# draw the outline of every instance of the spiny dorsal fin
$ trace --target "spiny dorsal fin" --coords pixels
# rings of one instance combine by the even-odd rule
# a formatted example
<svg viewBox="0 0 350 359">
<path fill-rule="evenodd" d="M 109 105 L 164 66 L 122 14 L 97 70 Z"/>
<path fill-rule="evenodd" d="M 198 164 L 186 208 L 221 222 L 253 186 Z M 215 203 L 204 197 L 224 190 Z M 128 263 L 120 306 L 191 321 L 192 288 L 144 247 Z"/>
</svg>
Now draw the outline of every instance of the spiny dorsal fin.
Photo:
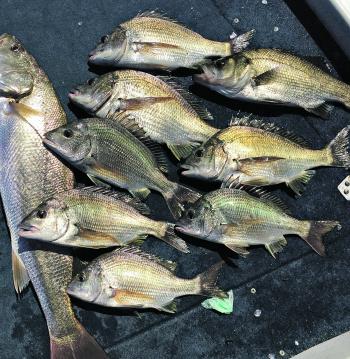
<svg viewBox="0 0 350 359">
<path fill-rule="evenodd" d="M 229 126 L 242 126 L 258 128 L 271 133 L 275 133 L 288 139 L 304 147 L 310 147 L 310 143 L 306 140 L 298 136 L 292 132 L 285 129 L 282 129 L 272 123 L 266 123 L 260 120 L 251 117 L 251 116 L 240 118 L 232 118 Z"/>
<path fill-rule="evenodd" d="M 160 11 L 156 10 L 147 10 L 149 11 L 139 12 L 136 16 L 136 18 L 144 17 L 160 19 L 163 20 L 168 21 L 181 26 L 188 29 L 188 27 L 179 21 L 171 18 L 167 16 L 165 12 Z"/>
<path fill-rule="evenodd" d="M 232 187 L 232 188 L 245 191 L 246 192 L 262 200 L 266 203 L 287 214 L 291 214 L 290 210 L 286 204 L 279 198 L 273 194 L 259 187 L 251 187 L 242 185 L 238 185 L 234 187 Z"/>
<path fill-rule="evenodd" d="M 128 204 L 129 205 L 134 208 L 142 214 L 150 214 L 150 210 L 148 206 L 144 203 L 139 200 L 139 199 L 132 196 L 127 193 L 125 193 L 113 190 L 107 189 L 109 188 L 94 186 L 89 186 L 87 187 L 83 187 L 79 188 L 80 191 L 84 191 L 90 193 L 95 193 L 110 197 Z"/>
<path fill-rule="evenodd" d="M 160 145 L 152 140 L 150 138 L 142 128 L 138 124 L 133 116 L 124 114 L 117 114 L 114 118 L 123 126 L 142 142 L 152 153 L 157 163 L 159 169 L 164 173 L 168 173 L 168 164 L 166 156 Z"/>
<path fill-rule="evenodd" d="M 171 272 L 175 272 L 177 264 L 176 263 L 169 260 L 166 260 L 152 254 L 144 252 L 139 248 L 134 246 L 126 246 L 128 247 L 124 247 L 118 248 L 111 253 L 126 253 L 136 255 L 142 258 L 149 260 L 154 261 L 165 268 L 171 271 Z"/>
<path fill-rule="evenodd" d="M 209 121 L 213 120 L 213 117 L 209 111 L 204 107 L 203 103 L 199 100 L 191 93 L 180 84 L 175 78 L 167 76 L 158 76 L 158 78 L 159 78 L 165 82 L 181 95 L 188 103 L 198 115 L 201 119 L 207 120 Z"/>
</svg>

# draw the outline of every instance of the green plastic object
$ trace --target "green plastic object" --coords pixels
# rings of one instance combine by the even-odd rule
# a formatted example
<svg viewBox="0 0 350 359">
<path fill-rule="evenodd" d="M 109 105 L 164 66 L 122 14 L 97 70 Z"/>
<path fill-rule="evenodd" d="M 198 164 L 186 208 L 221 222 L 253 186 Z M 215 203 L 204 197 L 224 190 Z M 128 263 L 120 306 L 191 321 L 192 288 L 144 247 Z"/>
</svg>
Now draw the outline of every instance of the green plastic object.
<svg viewBox="0 0 350 359">
<path fill-rule="evenodd" d="M 233 311 L 233 304 L 234 298 L 232 289 L 226 293 L 230 296 L 227 298 L 220 298 L 216 297 L 210 298 L 206 300 L 201 303 L 202 306 L 207 309 L 211 309 L 219 312 L 223 314 L 231 314 Z"/>
</svg>

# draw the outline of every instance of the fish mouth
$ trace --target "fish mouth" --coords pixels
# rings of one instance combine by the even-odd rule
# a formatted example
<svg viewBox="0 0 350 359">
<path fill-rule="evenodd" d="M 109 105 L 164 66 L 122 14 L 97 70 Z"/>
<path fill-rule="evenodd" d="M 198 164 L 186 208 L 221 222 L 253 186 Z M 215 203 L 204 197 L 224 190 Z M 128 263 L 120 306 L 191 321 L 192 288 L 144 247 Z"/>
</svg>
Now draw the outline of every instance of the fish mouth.
<svg viewBox="0 0 350 359">
<path fill-rule="evenodd" d="M 180 233 L 185 234 L 191 234 L 191 231 L 186 227 L 180 224 L 176 224 L 174 227 L 175 230 Z"/>
<path fill-rule="evenodd" d="M 25 224 L 21 224 L 18 228 L 18 236 L 21 237 L 25 238 L 28 237 L 32 237 L 34 233 L 35 234 L 39 232 L 39 228 L 33 225 Z"/>
<path fill-rule="evenodd" d="M 194 166 L 185 163 L 180 165 L 181 175 L 188 176 L 192 176 L 196 174 L 196 171 Z"/>
<path fill-rule="evenodd" d="M 68 97 L 71 101 L 72 100 L 75 98 L 80 95 L 80 91 L 77 89 L 73 89 L 69 92 Z"/>
<path fill-rule="evenodd" d="M 193 77 L 193 81 L 201 84 L 211 82 L 215 80 L 215 76 L 214 72 L 210 70 L 210 69 L 207 65 L 203 65 L 201 68 L 203 72 L 199 74 L 194 74 Z"/>
</svg>

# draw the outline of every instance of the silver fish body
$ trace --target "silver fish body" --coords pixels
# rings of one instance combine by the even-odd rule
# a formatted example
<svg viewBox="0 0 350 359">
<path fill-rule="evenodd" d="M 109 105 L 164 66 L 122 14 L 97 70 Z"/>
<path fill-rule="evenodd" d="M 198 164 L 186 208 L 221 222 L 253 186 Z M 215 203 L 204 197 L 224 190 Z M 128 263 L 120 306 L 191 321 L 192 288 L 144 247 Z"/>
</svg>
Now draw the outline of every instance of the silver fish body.
<svg viewBox="0 0 350 359">
<path fill-rule="evenodd" d="M 19 79 L 24 72 L 33 82 L 29 85 L 30 91 L 24 91 L 26 95 L 15 103 L 10 99 L 2 97 L 0 105 L 0 158 L 1 164 L 0 189 L 15 255 L 16 263 L 14 269 L 15 284 L 18 291 L 22 290 L 27 283 L 24 269 L 17 257 L 16 250 L 19 253 L 37 294 L 47 322 L 51 343 L 51 359 L 75 358 L 90 349 L 99 358 L 105 358 L 103 351 L 75 318 L 69 298 L 65 292 L 72 275 L 73 257 L 63 251 L 55 252 L 52 247 L 39 243 L 34 243 L 18 238 L 17 228 L 22 219 L 44 200 L 58 192 L 73 187 L 73 177 L 71 171 L 65 166 L 43 146 L 41 137 L 45 132 L 65 123 L 66 119 L 64 112 L 46 75 L 40 68 L 32 56 L 28 54 L 16 38 L 5 33 L 0 38 L 0 57 L 7 57 L 12 67 L 13 76 L 7 77 L 7 88 L 26 90 L 26 86 L 14 86 L 11 81 Z M 18 76 L 13 75 L 19 70 Z M 0 64 L 0 74 L 2 69 Z"/>
<path fill-rule="evenodd" d="M 206 62 L 213 58 L 218 58 L 228 56 L 245 48 L 253 34 L 252 31 L 238 36 L 234 33 L 228 42 L 219 42 L 206 39 L 200 35 L 188 29 L 184 26 L 158 13 L 153 11 L 140 14 L 132 19 L 121 24 L 110 34 L 102 37 L 101 42 L 89 55 L 89 62 L 98 65 L 112 65 L 122 67 L 145 69 L 163 69 L 171 70 L 182 67 L 185 68 L 197 68 L 199 64 Z"/>
<path fill-rule="evenodd" d="M 109 307 L 152 308 L 172 313 L 176 310 L 173 300 L 177 297 L 187 295 L 204 295 L 226 297 L 225 293 L 216 286 L 218 272 L 222 265 L 222 261 L 206 271 L 192 279 L 184 279 L 177 277 L 174 273 L 177 264 L 159 258 L 151 254 L 146 253 L 133 246 L 114 250 L 114 251 L 101 256 L 92 262 L 79 274 L 73 280 L 68 289 L 68 293 L 73 296 L 89 302 Z"/>
</svg>

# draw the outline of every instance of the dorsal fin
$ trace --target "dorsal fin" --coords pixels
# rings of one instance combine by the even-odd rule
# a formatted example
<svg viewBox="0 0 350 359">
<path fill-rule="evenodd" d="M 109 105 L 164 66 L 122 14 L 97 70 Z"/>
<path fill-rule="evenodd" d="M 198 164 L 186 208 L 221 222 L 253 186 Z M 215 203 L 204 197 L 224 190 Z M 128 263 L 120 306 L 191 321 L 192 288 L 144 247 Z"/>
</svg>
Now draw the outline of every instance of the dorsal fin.
<svg viewBox="0 0 350 359">
<path fill-rule="evenodd" d="M 271 133 L 275 133 L 288 139 L 304 147 L 310 147 L 310 143 L 306 140 L 298 136 L 292 132 L 285 129 L 282 129 L 272 123 L 266 123 L 260 120 L 252 118 L 249 116 L 241 118 L 232 118 L 229 126 L 244 126 L 257 128 Z"/>
<path fill-rule="evenodd" d="M 139 12 L 136 16 L 136 18 L 143 17 L 154 18 L 163 20 L 168 21 L 181 26 L 188 29 L 188 27 L 179 21 L 171 18 L 167 16 L 165 12 L 163 12 L 156 10 L 147 10 L 149 11 Z"/>
<path fill-rule="evenodd" d="M 210 121 L 213 120 L 213 116 L 211 114 L 205 107 L 203 103 L 199 100 L 191 93 L 180 84 L 175 78 L 167 76 L 156 76 L 165 82 L 181 95 L 189 104 L 198 115 L 201 119 Z"/>
<path fill-rule="evenodd" d="M 121 113 L 115 116 L 114 119 L 117 121 L 129 131 L 143 143 L 152 153 L 157 163 L 159 169 L 164 173 L 168 173 L 168 164 L 166 156 L 160 144 L 157 143 L 150 139 L 146 132 L 140 127 L 133 116 L 129 114 Z"/>
<path fill-rule="evenodd" d="M 130 194 L 117 191 L 108 189 L 109 188 L 94 186 L 89 186 L 87 187 L 79 187 L 77 188 L 81 191 L 85 191 L 91 193 L 95 193 L 110 197 L 124 202 L 134 208 L 142 214 L 150 214 L 150 210 L 148 206 L 144 203 L 139 200 L 139 199 L 132 196 Z"/>
<path fill-rule="evenodd" d="M 251 187 L 242 185 L 238 185 L 232 188 L 242 190 L 262 200 L 266 203 L 283 212 L 289 215 L 291 214 L 290 210 L 286 204 L 279 198 L 273 194 L 259 187 Z"/>
<path fill-rule="evenodd" d="M 139 248 L 134 246 L 126 246 L 128 247 L 124 247 L 118 248 L 111 253 L 126 253 L 136 255 L 142 258 L 153 261 L 164 267 L 172 272 L 174 272 L 176 269 L 177 264 L 176 263 L 169 260 L 166 260 L 152 254 L 144 252 Z"/>
</svg>

